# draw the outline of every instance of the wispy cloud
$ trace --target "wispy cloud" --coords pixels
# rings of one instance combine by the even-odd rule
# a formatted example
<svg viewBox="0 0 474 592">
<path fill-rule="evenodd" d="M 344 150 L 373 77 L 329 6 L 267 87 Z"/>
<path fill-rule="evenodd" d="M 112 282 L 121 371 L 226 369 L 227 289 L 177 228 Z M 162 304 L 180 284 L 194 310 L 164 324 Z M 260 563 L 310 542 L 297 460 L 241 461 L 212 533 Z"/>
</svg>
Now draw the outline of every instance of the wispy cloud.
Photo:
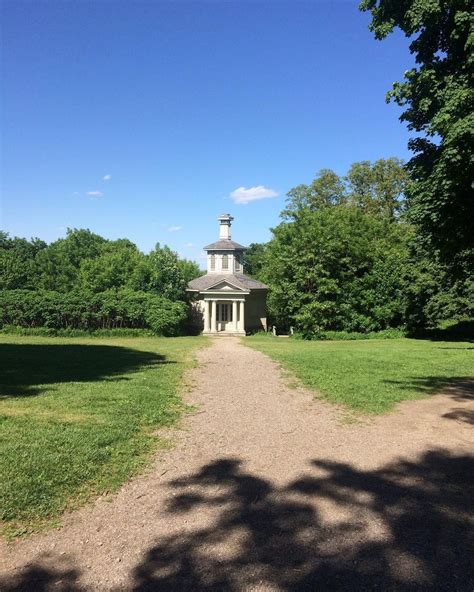
<svg viewBox="0 0 474 592">
<path fill-rule="evenodd" d="M 184 246 L 187 247 L 192 247 L 195 245 L 191 242 L 186 243 Z"/>
<path fill-rule="evenodd" d="M 171 226 L 166 229 L 170 232 L 176 232 L 182 230 L 183 227 L 181 226 Z"/>
<path fill-rule="evenodd" d="M 278 197 L 278 194 L 275 190 L 267 188 L 262 185 L 248 188 L 242 187 L 236 189 L 230 193 L 230 197 L 236 204 L 240 204 L 244 205 L 254 201 L 270 198 Z"/>
<path fill-rule="evenodd" d="M 98 190 L 93 190 L 95 191 L 89 191 L 86 193 L 88 196 L 95 197 L 101 197 L 104 195 L 103 192 L 102 192 Z"/>
<path fill-rule="evenodd" d="M 112 176 L 111 174 L 107 174 L 102 177 L 103 182 L 104 181 L 108 181 L 111 180 Z"/>
</svg>

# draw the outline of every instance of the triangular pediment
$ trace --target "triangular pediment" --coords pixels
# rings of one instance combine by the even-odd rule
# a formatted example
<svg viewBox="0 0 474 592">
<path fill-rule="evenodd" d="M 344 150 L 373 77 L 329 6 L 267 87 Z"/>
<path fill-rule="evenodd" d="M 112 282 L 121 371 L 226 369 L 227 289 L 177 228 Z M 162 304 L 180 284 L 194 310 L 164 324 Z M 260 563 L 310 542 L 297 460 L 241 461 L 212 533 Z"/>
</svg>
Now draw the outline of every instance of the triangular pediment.
<svg viewBox="0 0 474 592">
<path fill-rule="evenodd" d="M 226 292 L 245 291 L 243 288 L 226 280 L 221 280 L 215 284 L 208 287 L 205 291 L 216 292 L 214 291 Z"/>
</svg>

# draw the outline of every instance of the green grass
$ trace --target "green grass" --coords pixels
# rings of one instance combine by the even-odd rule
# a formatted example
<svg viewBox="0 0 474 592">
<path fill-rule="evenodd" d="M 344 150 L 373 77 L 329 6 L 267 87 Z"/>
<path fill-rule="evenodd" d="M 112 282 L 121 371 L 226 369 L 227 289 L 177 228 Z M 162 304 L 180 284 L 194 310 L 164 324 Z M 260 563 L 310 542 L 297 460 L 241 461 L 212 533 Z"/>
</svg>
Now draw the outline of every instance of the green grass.
<svg viewBox="0 0 474 592">
<path fill-rule="evenodd" d="M 316 390 L 331 402 L 343 404 L 355 410 L 367 413 L 381 413 L 391 410 L 397 402 L 439 392 L 444 387 L 474 376 L 474 344 L 465 342 L 450 342 L 404 339 L 356 341 L 333 341 L 319 342 L 257 336 L 246 338 L 244 343 L 267 354 L 281 363 L 283 367 L 291 371 L 307 386 Z"/>
<path fill-rule="evenodd" d="M 173 425 L 183 409 L 179 394 L 184 370 L 192 364 L 194 350 L 206 343 L 205 338 L 129 338 L 97 339 L 30 337 L 0 335 L 0 508 L 4 533 L 9 537 L 33 531 L 56 523 L 62 512 L 83 503 L 95 495 L 115 490 L 142 467 L 160 442 L 155 433 L 158 427 Z"/>
</svg>

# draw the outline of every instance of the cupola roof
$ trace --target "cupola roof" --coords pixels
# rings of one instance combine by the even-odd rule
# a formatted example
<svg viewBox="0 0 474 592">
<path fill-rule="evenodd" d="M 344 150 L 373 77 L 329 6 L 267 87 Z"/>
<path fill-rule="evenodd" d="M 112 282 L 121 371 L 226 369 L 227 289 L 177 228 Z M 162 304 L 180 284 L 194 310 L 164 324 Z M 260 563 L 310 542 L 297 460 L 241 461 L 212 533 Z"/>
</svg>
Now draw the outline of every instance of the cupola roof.
<svg viewBox="0 0 474 592">
<path fill-rule="evenodd" d="M 247 248 L 234 241 L 230 239 L 221 239 L 204 247 L 204 250 L 208 251 L 213 250 L 230 250 L 234 251 L 238 250 L 241 251 Z"/>
</svg>

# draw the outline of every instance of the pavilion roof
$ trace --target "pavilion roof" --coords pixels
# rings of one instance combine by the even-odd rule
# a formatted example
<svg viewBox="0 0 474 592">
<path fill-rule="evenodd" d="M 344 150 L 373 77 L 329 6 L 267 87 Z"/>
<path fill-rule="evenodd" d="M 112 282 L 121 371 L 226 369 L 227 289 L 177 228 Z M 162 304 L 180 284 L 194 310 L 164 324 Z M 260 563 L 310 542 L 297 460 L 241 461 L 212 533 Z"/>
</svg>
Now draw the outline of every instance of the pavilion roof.
<svg viewBox="0 0 474 592">
<path fill-rule="evenodd" d="M 190 290 L 203 291 L 208 289 L 213 286 L 226 281 L 244 290 L 263 289 L 268 289 L 268 286 L 261 282 L 243 274 L 238 273 L 234 274 L 217 274 L 213 273 L 211 274 L 207 274 L 193 280 L 188 283 L 188 289 Z"/>
<path fill-rule="evenodd" d="M 207 251 L 212 250 L 244 250 L 247 248 L 230 239 L 221 239 L 208 245 L 203 248 Z"/>
</svg>

